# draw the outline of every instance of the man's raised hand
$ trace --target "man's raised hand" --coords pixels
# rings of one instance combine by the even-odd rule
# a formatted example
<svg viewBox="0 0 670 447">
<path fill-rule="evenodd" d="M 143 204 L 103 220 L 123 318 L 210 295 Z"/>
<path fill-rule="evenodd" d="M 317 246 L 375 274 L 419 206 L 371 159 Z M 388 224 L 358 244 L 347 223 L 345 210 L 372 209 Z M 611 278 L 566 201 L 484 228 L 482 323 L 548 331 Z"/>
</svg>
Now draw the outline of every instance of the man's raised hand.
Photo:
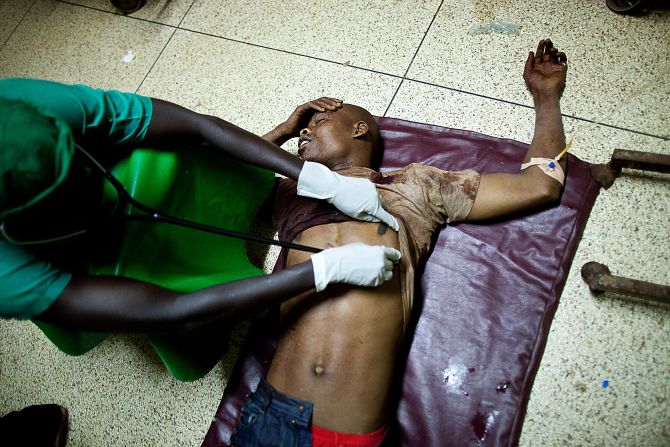
<svg viewBox="0 0 670 447">
<path fill-rule="evenodd" d="M 287 120 L 279 126 L 283 135 L 288 139 L 298 137 L 301 129 L 307 127 L 310 119 L 314 113 L 324 112 L 328 110 L 332 111 L 341 108 L 343 104 L 342 100 L 327 97 L 323 97 L 308 102 L 297 107 Z"/>
<path fill-rule="evenodd" d="M 556 96 L 560 98 L 565 87 L 567 68 L 567 58 L 565 53 L 557 51 L 550 39 L 539 41 L 536 52 L 529 52 L 524 71 L 523 77 L 528 89 L 535 99 L 546 96 Z"/>
</svg>

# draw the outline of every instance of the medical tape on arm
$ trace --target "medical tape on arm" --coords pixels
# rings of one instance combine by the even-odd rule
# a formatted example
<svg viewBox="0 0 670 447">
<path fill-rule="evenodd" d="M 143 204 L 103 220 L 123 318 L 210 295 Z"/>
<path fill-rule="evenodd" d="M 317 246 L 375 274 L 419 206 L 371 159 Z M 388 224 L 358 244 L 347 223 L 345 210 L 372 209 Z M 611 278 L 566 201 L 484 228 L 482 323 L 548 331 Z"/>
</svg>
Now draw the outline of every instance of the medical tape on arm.
<svg viewBox="0 0 670 447">
<path fill-rule="evenodd" d="M 533 166 L 537 166 L 545 174 L 549 176 L 557 181 L 562 185 L 564 184 L 565 175 L 557 159 L 543 158 L 531 158 L 529 162 L 522 164 L 520 169 L 523 170 L 527 168 Z"/>
</svg>

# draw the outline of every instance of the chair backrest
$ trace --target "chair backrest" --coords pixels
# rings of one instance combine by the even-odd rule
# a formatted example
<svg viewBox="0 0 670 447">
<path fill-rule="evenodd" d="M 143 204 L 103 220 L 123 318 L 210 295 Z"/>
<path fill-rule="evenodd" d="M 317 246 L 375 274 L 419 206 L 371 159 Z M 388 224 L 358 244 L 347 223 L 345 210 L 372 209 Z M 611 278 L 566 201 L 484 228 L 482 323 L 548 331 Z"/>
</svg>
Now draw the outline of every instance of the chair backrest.
<svg viewBox="0 0 670 447">
<path fill-rule="evenodd" d="M 115 166 L 113 173 L 135 199 L 164 213 L 197 222 L 238 231 L 247 231 L 259 208 L 272 189 L 274 176 L 271 172 L 255 168 L 221 155 L 195 149 L 180 153 L 155 151 L 150 149 L 136 149 L 129 158 Z M 262 274 L 263 272 L 251 265 L 245 251 L 245 241 L 162 223 L 138 222 L 126 222 L 122 245 L 115 263 L 90 271 L 95 274 L 112 274 L 142 280 L 178 291 L 189 292 L 220 283 Z"/>
<path fill-rule="evenodd" d="M 273 188 L 274 173 L 244 164 L 223 155 L 200 149 L 192 149 L 176 152 L 136 149 L 129 157 L 116 165 L 112 172 L 135 199 L 166 214 L 197 222 L 243 232 L 247 232 L 257 212 Z M 218 284 L 245 278 L 262 275 L 263 271 L 253 266 L 246 255 L 245 241 L 163 223 L 129 221 L 123 225 L 120 245 L 115 246 L 109 262 L 87 266 L 88 274 L 122 276 L 144 281 L 181 292 L 190 292 Z M 212 358 L 194 361 L 199 365 L 189 365 L 189 356 L 179 347 L 173 348 L 167 339 L 152 337 L 151 341 L 172 375 L 181 380 L 193 380 L 205 374 L 219 360 Z M 35 322 L 45 334 L 60 350 L 71 355 L 80 355 L 90 350 L 106 338 L 107 334 L 68 331 L 50 324 Z M 108 193 L 114 197 L 114 192 L 108 184 Z"/>
</svg>

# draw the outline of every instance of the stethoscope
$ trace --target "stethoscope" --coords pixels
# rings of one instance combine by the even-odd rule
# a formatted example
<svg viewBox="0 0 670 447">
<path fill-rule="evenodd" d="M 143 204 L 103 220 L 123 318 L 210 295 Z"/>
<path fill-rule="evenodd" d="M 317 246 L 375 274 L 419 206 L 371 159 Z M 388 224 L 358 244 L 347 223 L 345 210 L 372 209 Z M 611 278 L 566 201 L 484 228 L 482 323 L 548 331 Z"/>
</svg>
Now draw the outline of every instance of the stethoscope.
<svg viewBox="0 0 670 447">
<path fill-rule="evenodd" d="M 274 245 L 286 248 L 315 253 L 322 251 L 322 249 L 284 241 L 272 239 L 191 221 L 164 214 L 134 199 L 126 190 L 119 180 L 115 177 L 89 153 L 75 142 L 75 148 L 81 152 L 104 176 L 112 184 L 118 195 L 117 209 L 124 209 L 128 205 L 143 214 L 130 214 L 123 216 L 126 221 L 144 221 L 158 223 L 165 223 L 211 233 L 269 245 Z M 12 238 L 8 232 L 4 220 L 0 225 L 0 234 L 6 242 L 16 245 L 35 245 L 51 243 L 66 240 L 87 233 L 87 228 L 47 239 L 25 241 Z"/>
</svg>

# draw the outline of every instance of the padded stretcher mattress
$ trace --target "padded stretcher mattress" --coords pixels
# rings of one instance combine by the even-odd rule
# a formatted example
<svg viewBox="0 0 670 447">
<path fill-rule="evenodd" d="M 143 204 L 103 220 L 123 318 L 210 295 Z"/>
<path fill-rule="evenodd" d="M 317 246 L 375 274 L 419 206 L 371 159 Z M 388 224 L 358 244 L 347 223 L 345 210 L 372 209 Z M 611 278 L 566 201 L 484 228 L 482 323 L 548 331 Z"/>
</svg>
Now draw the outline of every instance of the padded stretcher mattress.
<svg viewBox="0 0 670 447">
<path fill-rule="evenodd" d="M 552 320 L 581 235 L 599 191 L 599 184 L 591 177 L 589 164 L 569 154 L 566 182 L 560 205 L 538 212 L 501 221 L 476 224 L 463 223 L 445 227 L 436 239 L 433 251 L 418 282 L 412 321 L 400 358 L 395 393 L 397 407 L 385 445 L 422 446 L 504 446 L 517 445 L 534 377 L 538 369 Z M 529 145 L 520 142 L 464 131 L 388 118 L 378 118 L 386 150 L 381 170 L 402 168 L 413 161 L 449 170 L 474 169 L 482 173 L 517 172 Z M 254 390 L 270 363 L 276 345 L 266 321 L 253 326 L 203 444 L 208 447 L 228 445 L 242 405 L 247 395 Z"/>
</svg>

